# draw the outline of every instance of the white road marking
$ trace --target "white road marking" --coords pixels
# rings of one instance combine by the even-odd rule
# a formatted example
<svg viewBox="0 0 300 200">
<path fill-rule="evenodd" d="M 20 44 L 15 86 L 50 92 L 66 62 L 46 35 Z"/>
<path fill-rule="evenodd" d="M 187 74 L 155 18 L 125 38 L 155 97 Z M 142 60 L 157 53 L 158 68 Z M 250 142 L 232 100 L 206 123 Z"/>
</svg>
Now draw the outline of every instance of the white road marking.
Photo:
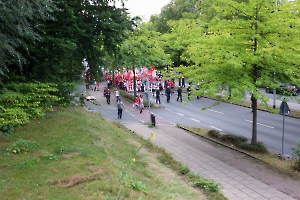
<svg viewBox="0 0 300 200">
<path fill-rule="evenodd" d="M 212 126 L 210 126 L 210 127 L 219 131 L 222 131 L 222 129 Z"/>
<path fill-rule="evenodd" d="M 184 114 L 179 113 L 175 113 L 181 116 L 184 116 Z"/>
<path fill-rule="evenodd" d="M 224 113 L 214 110 L 210 109 L 207 110 L 221 114 L 225 114 Z"/>
<path fill-rule="evenodd" d="M 125 110 L 125 112 L 132 116 L 142 123 L 144 123 L 144 121 L 140 119 L 138 119 L 140 118 L 136 116 L 138 115 L 133 114 L 127 110 Z"/>
<path fill-rule="evenodd" d="M 272 128 L 273 130 L 274 127 L 263 124 L 259 123 L 256 124 L 270 128 Z M 252 123 L 253 121 L 245 119 L 245 121 Z"/>
<path fill-rule="evenodd" d="M 193 118 L 189 118 L 192 120 L 200 123 L 202 121 L 197 120 Z"/>
</svg>

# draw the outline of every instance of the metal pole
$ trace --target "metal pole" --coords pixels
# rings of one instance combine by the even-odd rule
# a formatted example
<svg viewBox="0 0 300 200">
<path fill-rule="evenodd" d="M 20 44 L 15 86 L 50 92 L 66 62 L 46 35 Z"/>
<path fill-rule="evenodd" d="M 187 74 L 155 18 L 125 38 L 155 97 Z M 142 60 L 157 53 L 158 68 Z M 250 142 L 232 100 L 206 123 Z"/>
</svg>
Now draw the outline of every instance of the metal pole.
<svg viewBox="0 0 300 200">
<path fill-rule="evenodd" d="M 148 107 L 149 111 L 150 119 L 151 122 L 151 117 L 150 106 L 150 102 L 151 94 L 152 93 L 148 92 Z"/>
<path fill-rule="evenodd" d="M 284 146 L 284 132 L 285 118 L 285 103 L 287 102 L 284 102 L 283 109 L 283 123 L 282 138 L 282 157 L 284 152 L 284 150 L 283 152 Z"/>
<path fill-rule="evenodd" d="M 277 108 L 276 107 L 276 88 L 274 88 L 273 93 L 273 109 Z"/>
<path fill-rule="evenodd" d="M 274 87 L 273 92 L 273 109 L 277 108 L 276 107 L 276 87 Z M 276 73 L 274 70 L 274 76 L 273 80 L 276 84 L 275 78 L 275 75 Z"/>
</svg>

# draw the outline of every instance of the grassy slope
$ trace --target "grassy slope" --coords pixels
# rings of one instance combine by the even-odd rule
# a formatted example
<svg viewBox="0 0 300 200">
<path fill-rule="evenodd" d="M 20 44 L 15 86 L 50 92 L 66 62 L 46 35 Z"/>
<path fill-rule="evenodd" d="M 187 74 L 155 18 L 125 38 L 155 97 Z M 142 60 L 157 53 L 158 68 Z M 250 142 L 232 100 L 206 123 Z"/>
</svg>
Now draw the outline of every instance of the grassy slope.
<svg viewBox="0 0 300 200">
<path fill-rule="evenodd" d="M 159 152 L 149 152 L 144 148 L 135 156 L 135 152 L 141 145 L 140 137 L 134 134 L 121 125 L 106 121 L 98 113 L 91 113 L 81 108 L 58 108 L 43 119 L 37 119 L 26 125 L 17 129 L 13 134 L 11 139 L 0 138 L 0 193 L 1 199 L 126 199 L 209 199 L 202 191 L 194 188 L 175 172 L 158 161 Z M 17 138 L 36 142 L 40 146 L 30 151 L 14 154 L 10 149 Z"/>
</svg>

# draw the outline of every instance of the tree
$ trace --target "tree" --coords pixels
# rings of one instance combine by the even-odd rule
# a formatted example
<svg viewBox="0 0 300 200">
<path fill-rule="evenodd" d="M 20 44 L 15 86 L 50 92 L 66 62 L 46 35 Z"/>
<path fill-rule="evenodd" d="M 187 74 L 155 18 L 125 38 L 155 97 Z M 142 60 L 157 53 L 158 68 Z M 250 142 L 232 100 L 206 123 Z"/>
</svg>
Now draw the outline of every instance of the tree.
<svg viewBox="0 0 300 200">
<path fill-rule="evenodd" d="M 85 0 L 73 0 L 69 1 L 57 1 L 56 4 L 58 10 L 51 15 L 57 20 L 53 21 L 39 21 L 43 26 L 42 34 L 38 42 L 33 45 L 27 45 L 28 49 L 28 53 L 22 52 L 27 62 L 20 72 L 17 67 L 13 65 L 10 66 L 11 71 L 20 76 L 28 77 L 28 80 L 35 79 L 49 81 L 59 82 L 71 80 L 75 80 L 83 69 L 82 62 L 83 58 L 88 58 L 92 72 L 97 72 L 105 54 L 113 52 L 122 41 L 124 39 L 123 30 L 131 28 L 131 25 L 124 8 L 118 8 L 108 5 L 108 0 L 96 1 L 93 2 Z"/>
<path fill-rule="evenodd" d="M 124 30 L 131 29 L 132 25 L 124 8 L 117 8 L 110 6 L 106 0 L 99 1 L 75 0 L 69 1 L 57 1 L 56 5 L 59 10 L 51 14 L 57 20 L 43 22 L 43 32 L 39 42 L 33 45 L 28 45 L 28 54 L 23 53 L 28 62 L 20 69 L 13 65 L 10 66 L 11 74 L 16 74 L 12 77 L 19 80 L 21 79 L 28 81 L 32 80 L 47 81 L 58 83 L 70 82 L 78 80 L 84 68 L 82 62 L 85 57 L 88 60 L 92 78 L 95 79 L 100 76 L 100 65 L 105 63 L 105 55 L 118 51 L 119 45 L 125 39 Z"/>
<path fill-rule="evenodd" d="M 35 0 L 11 0 L 9 1 L 0 1 L 0 43 L 1 41 L 0 50 L 0 75 L 8 75 L 10 65 L 17 65 L 20 69 L 26 61 L 22 51 L 28 51 L 28 43 L 36 43 L 41 40 L 40 32 L 43 26 L 40 22 L 46 20 L 53 19 L 52 14 L 56 9 L 55 5 L 53 1 Z"/>
<path fill-rule="evenodd" d="M 199 2 L 202 0 L 171 0 L 170 2 L 161 9 L 161 13 L 156 17 L 152 17 L 150 18 L 150 22 L 152 22 L 154 26 L 156 31 L 163 33 L 167 33 L 171 31 L 171 27 L 169 26 L 168 21 L 173 20 L 179 20 L 183 18 L 194 18 L 200 15 L 196 6 L 197 2 Z"/>
<path fill-rule="evenodd" d="M 207 30 L 203 29 L 204 33 L 195 40 L 194 45 L 189 47 L 185 56 L 190 58 L 194 65 L 187 68 L 181 66 L 181 71 L 188 76 L 191 81 L 201 83 L 201 88 L 197 92 L 198 96 L 204 95 L 215 96 L 217 93 L 224 92 L 224 98 L 231 101 L 240 100 L 244 100 L 246 97 L 245 91 L 248 90 L 254 95 L 253 106 L 252 144 L 257 144 L 257 100 L 259 99 L 265 102 L 268 100 L 262 93 L 258 91 L 258 87 L 264 84 L 275 86 L 273 79 L 274 72 L 276 71 L 276 80 L 279 82 L 299 84 L 299 64 L 297 64 L 300 54 L 298 47 L 299 43 L 299 4 L 284 4 L 278 5 L 278 12 L 276 6 L 273 1 L 249 0 L 249 3 L 242 2 L 219 0 L 214 8 L 217 12 L 216 16 L 209 24 Z M 225 84 L 227 91 L 223 91 Z"/>
<path fill-rule="evenodd" d="M 190 36 L 197 32 L 196 27 L 197 26 L 191 26 L 191 24 L 195 24 L 197 20 L 191 19 L 184 19 L 183 17 L 183 19 L 175 21 L 169 21 L 168 23 L 171 28 L 171 29 L 170 33 L 163 34 L 162 38 L 164 42 L 163 45 L 164 50 L 171 55 L 172 60 L 174 64 L 172 65 L 176 66 L 179 66 L 181 62 L 181 57 L 190 45 L 194 42 L 194 38 Z M 198 30 L 200 30 L 199 27 Z M 186 61 L 185 58 L 184 61 Z"/>
<path fill-rule="evenodd" d="M 138 27 L 133 31 L 129 33 L 130 35 L 126 41 L 121 45 L 121 58 L 123 62 L 123 66 L 127 66 L 128 68 L 132 68 L 133 72 L 135 67 L 150 66 L 159 66 L 171 63 L 169 55 L 165 53 L 160 42 L 161 34 L 153 30 L 151 23 L 145 23 Z M 134 84 L 134 96 L 136 93 L 136 88 Z M 135 80 L 134 83 L 135 85 Z"/>
</svg>

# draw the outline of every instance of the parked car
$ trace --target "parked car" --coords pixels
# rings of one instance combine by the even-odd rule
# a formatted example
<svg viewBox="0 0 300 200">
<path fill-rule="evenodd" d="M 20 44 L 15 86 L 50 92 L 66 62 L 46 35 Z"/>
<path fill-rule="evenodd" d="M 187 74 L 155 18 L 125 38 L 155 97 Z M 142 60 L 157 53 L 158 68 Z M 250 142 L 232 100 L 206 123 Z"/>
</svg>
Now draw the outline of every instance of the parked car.
<svg viewBox="0 0 300 200">
<path fill-rule="evenodd" d="M 92 96 L 88 96 L 85 98 L 87 101 L 92 100 L 96 100 L 96 97 Z"/>
<path fill-rule="evenodd" d="M 281 84 L 277 87 L 276 88 L 276 94 L 280 94 L 288 96 L 292 96 L 290 95 L 296 96 L 297 94 L 297 90 L 296 86 L 288 84 Z M 267 87 L 266 88 L 266 93 L 273 93 L 273 88 Z"/>
</svg>

